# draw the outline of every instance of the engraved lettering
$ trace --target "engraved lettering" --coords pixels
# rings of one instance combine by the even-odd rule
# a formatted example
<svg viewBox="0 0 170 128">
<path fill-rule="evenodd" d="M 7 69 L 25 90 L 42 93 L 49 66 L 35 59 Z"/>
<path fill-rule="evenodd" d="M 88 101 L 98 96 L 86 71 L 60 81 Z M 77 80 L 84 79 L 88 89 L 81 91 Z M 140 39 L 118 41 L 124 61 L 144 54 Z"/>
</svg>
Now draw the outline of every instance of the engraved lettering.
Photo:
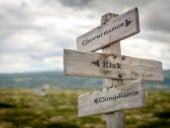
<svg viewBox="0 0 170 128">
<path fill-rule="evenodd" d="M 98 104 L 101 103 L 112 101 L 116 101 L 122 98 L 125 98 L 133 96 L 139 95 L 139 91 L 132 91 L 130 92 L 124 93 L 120 93 L 117 95 L 109 97 L 99 97 L 98 99 L 98 97 L 94 99 L 94 102 Z"/>
<path fill-rule="evenodd" d="M 107 61 L 103 61 L 103 63 L 102 65 L 102 62 L 98 61 L 100 60 L 97 60 L 92 62 L 90 62 L 98 67 L 109 68 L 118 69 L 122 69 L 122 65 L 119 63 L 112 63 Z"/>
<path fill-rule="evenodd" d="M 117 30 L 123 27 L 124 25 L 124 23 L 122 23 L 118 24 L 118 25 L 111 28 L 105 31 L 98 35 L 96 35 L 93 37 L 89 39 L 86 39 L 82 41 L 82 45 L 84 46 L 96 40 L 97 39 L 102 38 L 104 36 L 110 34 L 108 33 L 112 33 L 112 32 Z"/>
</svg>

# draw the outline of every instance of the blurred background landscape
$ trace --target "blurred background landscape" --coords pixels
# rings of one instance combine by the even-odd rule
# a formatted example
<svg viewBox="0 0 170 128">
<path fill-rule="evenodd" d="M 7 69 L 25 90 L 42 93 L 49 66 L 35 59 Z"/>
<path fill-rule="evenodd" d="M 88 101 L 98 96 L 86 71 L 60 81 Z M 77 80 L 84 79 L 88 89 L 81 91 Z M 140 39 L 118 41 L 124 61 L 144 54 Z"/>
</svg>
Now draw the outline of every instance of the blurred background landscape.
<svg viewBox="0 0 170 128">
<path fill-rule="evenodd" d="M 56 89 L 62 89 L 69 90 L 67 89 L 78 90 L 90 90 L 101 89 L 102 87 L 103 82 L 102 79 L 98 78 L 76 77 L 78 76 L 66 76 L 62 73 L 64 72 L 56 72 L 52 71 L 54 72 L 39 72 L 21 73 L 17 73 L 7 74 L 9 73 L 0 74 L 0 87 L 1 89 L 6 88 L 17 89 L 21 88 L 22 89 L 26 88 L 28 89 L 39 88 L 44 86 L 48 86 L 49 88 Z M 165 70 L 164 72 L 163 70 L 164 77 L 164 81 L 162 82 L 145 82 L 145 88 L 151 90 L 170 90 L 170 70 Z"/>
<path fill-rule="evenodd" d="M 0 128 L 106 128 L 105 115 L 100 115 L 81 118 L 77 118 L 77 99 L 79 95 L 102 88 L 102 79 L 92 78 L 86 78 L 70 76 L 64 76 L 63 71 L 63 49 L 76 49 L 76 38 L 81 35 L 100 25 L 101 16 L 109 12 L 112 13 L 121 14 L 135 7 L 139 9 L 140 31 L 138 34 L 121 41 L 121 51 L 123 55 L 141 58 L 157 60 L 162 62 L 164 77 L 164 81 L 159 83 L 149 82 L 145 82 L 147 106 L 143 108 L 125 111 L 126 124 L 126 128 L 169 128 L 170 124 L 170 37 L 170 15 L 169 0 L 126 0 L 109 0 L 105 1 L 97 0 L 17 0 L 0 0 L 0 6 L 1 10 L 0 15 L 0 87 Z"/>
<path fill-rule="evenodd" d="M 80 118 L 77 116 L 78 106 L 77 100 L 79 95 L 102 88 L 102 79 L 92 78 L 75 77 L 71 76 L 66 76 L 61 72 L 34 72 L 28 73 L 0 74 L 0 128 L 106 128 L 105 115 L 99 115 Z M 147 106 L 143 108 L 131 110 L 126 110 L 125 113 L 126 122 L 125 123 L 127 128 L 169 128 L 170 122 L 170 76 L 170 70 L 166 70 L 164 73 L 164 82 L 160 83 L 153 83 L 145 82 Z"/>
</svg>

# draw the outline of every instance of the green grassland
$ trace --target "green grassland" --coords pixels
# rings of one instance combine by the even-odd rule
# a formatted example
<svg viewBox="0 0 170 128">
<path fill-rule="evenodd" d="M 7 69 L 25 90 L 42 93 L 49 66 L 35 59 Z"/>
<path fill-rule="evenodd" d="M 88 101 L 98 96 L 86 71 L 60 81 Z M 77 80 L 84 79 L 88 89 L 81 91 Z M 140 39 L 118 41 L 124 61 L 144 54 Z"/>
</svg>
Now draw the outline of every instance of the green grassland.
<svg viewBox="0 0 170 128">
<path fill-rule="evenodd" d="M 0 89 L 0 128 L 106 128 L 105 119 L 105 115 L 92 116 L 80 118 L 77 117 L 77 99 L 79 95 L 87 92 L 88 91 L 54 90 L 49 90 L 48 94 L 44 95 L 37 94 L 34 90 L 26 89 L 18 90 L 20 89 Z M 147 101 L 147 107 L 143 108 L 131 110 L 125 110 L 126 117 L 125 115 L 126 121 L 126 128 L 170 128 L 170 92 L 160 91 L 147 91 L 146 97 Z"/>
</svg>

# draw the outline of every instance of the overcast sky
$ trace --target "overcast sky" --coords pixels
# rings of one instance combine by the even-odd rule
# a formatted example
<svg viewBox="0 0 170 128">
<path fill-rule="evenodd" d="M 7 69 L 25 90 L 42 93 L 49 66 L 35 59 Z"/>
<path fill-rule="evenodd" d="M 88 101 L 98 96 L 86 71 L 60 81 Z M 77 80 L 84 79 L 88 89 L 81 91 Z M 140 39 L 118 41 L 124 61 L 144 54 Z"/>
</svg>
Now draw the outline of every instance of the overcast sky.
<svg viewBox="0 0 170 128">
<path fill-rule="evenodd" d="M 24 72 L 37 71 L 50 71 L 63 70 L 63 49 L 76 49 L 76 38 L 80 35 L 100 25 L 100 20 L 102 15 L 109 12 L 121 14 L 135 7 L 138 7 L 140 22 L 140 33 L 125 40 L 121 41 L 122 53 L 124 55 L 135 57 L 159 60 L 163 62 L 163 69 L 170 69 L 170 0 L 96 0 L 0 0 L 0 9 L 1 7 L 0 16 L 0 73 Z"/>
</svg>

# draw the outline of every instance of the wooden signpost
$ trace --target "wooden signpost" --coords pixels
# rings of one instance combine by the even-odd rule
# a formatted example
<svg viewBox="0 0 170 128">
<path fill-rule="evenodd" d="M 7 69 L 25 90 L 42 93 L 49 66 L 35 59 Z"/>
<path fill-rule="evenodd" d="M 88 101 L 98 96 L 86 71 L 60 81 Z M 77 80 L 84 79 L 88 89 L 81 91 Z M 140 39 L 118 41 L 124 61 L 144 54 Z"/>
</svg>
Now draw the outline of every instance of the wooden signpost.
<svg viewBox="0 0 170 128">
<path fill-rule="evenodd" d="M 85 116 L 93 115 L 98 114 L 109 113 L 115 111 L 129 109 L 137 108 L 145 106 L 145 95 L 144 88 L 142 80 L 135 80 L 135 81 L 128 83 L 120 85 L 119 86 L 115 88 L 113 87 L 109 89 L 104 89 L 101 91 L 95 91 L 91 93 L 84 94 L 78 97 L 78 114 L 80 117 Z"/>
<path fill-rule="evenodd" d="M 119 41 L 123 39 L 133 35 L 139 33 L 139 21 L 138 10 L 139 9 L 135 8 L 119 16 L 115 14 L 110 13 L 103 15 L 101 21 L 101 25 L 90 31 L 82 35 L 77 38 L 77 47 L 78 51 L 70 50 L 64 50 L 64 69 L 65 75 L 83 76 L 90 77 L 96 77 L 105 78 L 103 83 L 103 87 L 102 91 L 96 91 L 79 96 L 78 101 L 78 113 L 79 117 L 99 114 L 105 114 L 106 118 L 107 128 L 124 128 L 125 126 L 124 122 L 125 122 L 124 112 L 123 110 L 136 108 L 145 106 L 145 94 L 142 80 L 153 81 L 163 81 L 162 63 L 158 61 L 145 59 L 141 59 L 133 57 L 125 56 L 121 56 L 121 49 Z M 93 52 L 102 48 L 102 53 L 91 53 Z M 128 83 L 123 84 L 123 80 L 135 80 Z"/>
<path fill-rule="evenodd" d="M 96 28 L 82 35 L 77 38 L 77 49 L 80 51 L 94 51 L 105 47 L 118 41 L 133 35 L 139 33 L 139 24 L 138 9 L 136 8 L 133 9 L 115 18 L 110 19 L 107 23 Z"/>
<path fill-rule="evenodd" d="M 118 56 L 113 54 L 89 53 L 80 52 L 72 50 L 64 50 L 64 64 L 65 74 L 68 75 L 80 76 L 93 77 L 105 78 L 118 79 L 138 79 L 140 78 L 144 80 L 151 81 L 162 81 L 163 79 L 162 67 L 162 63 L 158 61 L 153 60 L 141 59 L 133 57 L 125 56 Z"/>
</svg>

